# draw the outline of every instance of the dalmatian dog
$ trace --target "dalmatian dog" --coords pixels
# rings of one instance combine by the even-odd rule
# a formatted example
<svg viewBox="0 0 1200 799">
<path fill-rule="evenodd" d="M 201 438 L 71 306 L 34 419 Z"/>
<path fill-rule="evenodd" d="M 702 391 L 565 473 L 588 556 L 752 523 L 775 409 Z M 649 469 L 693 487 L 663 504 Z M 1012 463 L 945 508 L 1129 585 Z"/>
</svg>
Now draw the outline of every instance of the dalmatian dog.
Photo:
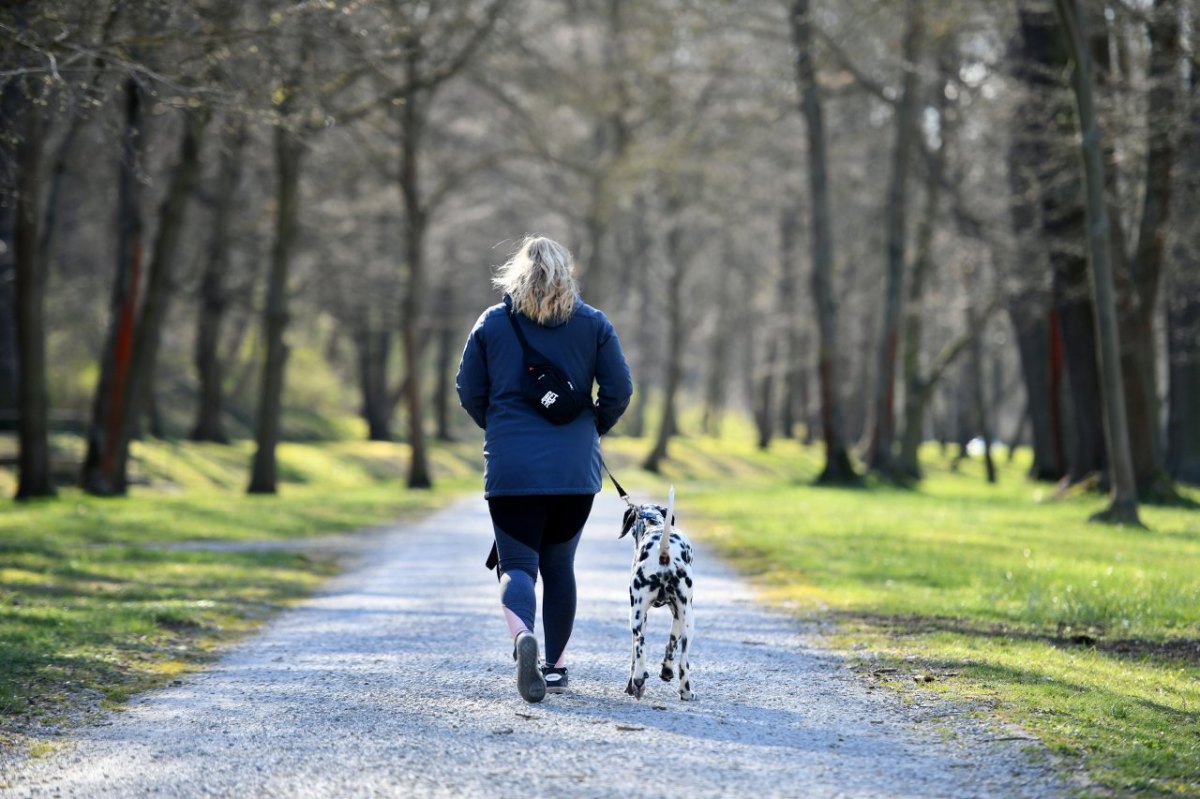
<svg viewBox="0 0 1200 799">
<path fill-rule="evenodd" d="M 667 507 L 651 504 L 636 505 L 629 501 L 619 538 L 631 533 L 635 544 L 630 587 L 632 650 L 632 665 L 626 692 L 640 700 L 648 677 L 645 661 L 645 629 L 650 607 L 668 607 L 673 615 L 672 627 L 660 675 L 662 680 L 670 682 L 677 674 L 680 700 L 692 700 L 688 654 L 693 632 L 692 598 L 693 594 L 693 550 L 687 538 L 674 527 L 674 490 L 672 486 Z"/>
</svg>

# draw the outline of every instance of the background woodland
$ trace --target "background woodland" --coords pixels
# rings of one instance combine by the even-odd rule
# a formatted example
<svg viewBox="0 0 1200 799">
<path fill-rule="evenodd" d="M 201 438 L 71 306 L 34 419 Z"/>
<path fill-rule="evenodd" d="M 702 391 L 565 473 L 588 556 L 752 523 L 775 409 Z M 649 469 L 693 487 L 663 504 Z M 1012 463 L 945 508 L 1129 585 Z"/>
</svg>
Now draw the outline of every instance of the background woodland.
<svg viewBox="0 0 1200 799">
<path fill-rule="evenodd" d="M 409 443 L 408 485 L 430 486 L 429 442 L 473 435 L 452 387 L 461 346 L 479 311 L 497 300 L 488 278 L 527 232 L 556 237 L 575 253 L 585 298 L 614 320 L 635 374 L 636 399 L 614 435 L 647 437 L 645 467 L 655 471 L 676 436 L 718 435 L 729 412 L 751 416 L 761 448 L 784 436 L 823 444 L 822 482 L 853 483 L 869 472 L 899 483 L 920 480 L 919 445 L 983 446 L 990 475 L 993 442 L 1032 447 L 1032 479 L 1103 487 L 1114 499 L 1104 518 L 1136 521 L 1138 501 L 1178 502 L 1177 482 L 1200 483 L 1200 106 L 1196 0 L 950 0 L 735 2 L 728 0 L 254 0 L 50 0 L 4 4 L 0 20 L 0 426 L 12 432 L 21 499 L 73 483 L 101 496 L 127 492 L 130 441 L 142 437 L 256 440 L 249 491 L 276 491 L 278 441 L 364 436 Z"/>
</svg>

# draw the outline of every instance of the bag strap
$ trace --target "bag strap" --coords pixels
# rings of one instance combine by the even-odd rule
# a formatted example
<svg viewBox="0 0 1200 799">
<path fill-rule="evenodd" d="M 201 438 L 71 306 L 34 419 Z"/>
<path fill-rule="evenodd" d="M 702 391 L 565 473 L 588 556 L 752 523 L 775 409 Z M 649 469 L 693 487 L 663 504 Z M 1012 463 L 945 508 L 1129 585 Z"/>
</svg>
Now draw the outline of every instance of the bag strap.
<svg viewBox="0 0 1200 799">
<path fill-rule="evenodd" d="M 539 363 L 544 364 L 549 362 L 547 358 L 541 353 L 530 345 L 521 329 L 516 316 L 516 310 L 510 306 L 506 314 L 521 345 L 527 363 Z"/>
</svg>

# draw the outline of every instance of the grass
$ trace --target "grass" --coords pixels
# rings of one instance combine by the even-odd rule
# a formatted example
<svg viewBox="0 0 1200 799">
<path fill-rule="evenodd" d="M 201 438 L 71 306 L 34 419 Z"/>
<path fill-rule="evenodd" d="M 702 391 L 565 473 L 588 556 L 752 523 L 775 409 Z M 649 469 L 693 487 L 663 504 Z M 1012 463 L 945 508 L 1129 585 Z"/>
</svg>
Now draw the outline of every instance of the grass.
<svg viewBox="0 0 1200 799">
<path fill-rule="evenodd" d="M 1105 500 L 1090 493 L 1055 499 L 1052 488 L 1026 482 L 1022 455 L 1002 469 L 999 485 L 986 485 L 979 461 L 966 461 L 957 473 L 932 449 L 923 452 L 927 478 L 916 488 L 821 489 L 811 484 L 820 466 L 820 449 L 782 440 L 760 453 L 744 421 L 729 419 L 725 439 L 676 439 L 660 476 L 635 468 L 650 447 L 646 439 L 610 438 L 604 445 L 607 461 L 636 496 L 664 498 L 668 484 L 678 485 L 681 522 L 754 578 L 766 599 L 805 617 L 837 620 L 835 644 L 852 653 L 863 670 L 902 692 L 933 691 L 1029 729 L 1052 751 L 1085 768 L 1095 792 L 1200 797 L 1200 511 L 1143 507 L 1147 531 L 1085 523 Z M 158 443 L 136 449 L 135 472 L 143 481 L 128 500 L 96 500 L 67 489 L 53 502 L 0 505 L 0 745 L 34 722 L 52 726 L 80 706 L 118 706 L 131 692 L 162 684 L 199 665 L 278 608 L 305 595 L 335 568 L 328 559 L 299 553 L 175 550 L 162 545 L 185 540 L 282 539 L 347 531 L 438 505 L 457 491 L 478 489 L 478 442 L 434 450 L 440 490 L 432 495 L 403 489 L 403 446 L 347 442 L 280 447 L 281 495 L 251 498 L 243 493 L 250 448 Z M 11 491 L 10 477 L 0 470 L 0 491 Z M 931 675 L 933 682 L 913 682 L 916 673 Z"/>
<path fill-rule="evenodd" d="M 208 661 L 220 647 L 252 630 L 276 610 L 306 595 L 337 568 L 332 556 L 292 551 L 179 550 L 168 545 L 183 541 L 275 540 L 346 532 L 430 509 L 478 484 L 477 444 L 436 447 L 432 454 L 439 489 L 435 492 L 409 492 L 402 483 L 407 454 L 403 445 L 356 442 L 281 445 L 278 452 L 282 484 L 278 496 L 247 496 L 244 491 L 250 447 L 155 442 L 135 446 L 133 472 L 140 480 L 127 499 L 97 499 L 66 488 L 57 499 L 26 503 L 0 503 L 0 744 L 24 744 L 31 753 L 46 745 L 21 733 L 55 728 L 88 708 L 119 706 L 131 693 L 164 684 Z M 68 451 L 78 443 L 67 438 L 56 442 L 56 449 Z M 0 473 L 0 484 L 12 475 Z"/>
<path fill-rule="evenodd" d="M 1001 719 L 1025 726 L 1054 752 L 1085 769 L 1096 791 L 1172 796 L 1200 796 L 1200 511 L 1144 506 L 1142 516 L 1150 531 L 1088 524 L 1087 515 L 1104 506 L 1104 498 L 1087 494 L 1054 500 L 1053 488 L 1026 482 L 1022 457 L 1003 468 L 998 486 L 984 483 L 980 461 L 967 461 L 956 474 L 933 448 L 923 452 L 927 478 L 913 491 L 875 484 L 866 489 L 828 489 L 811 486 L 819 467 L 819 449 L 778 441 L 767 454 L 756 452 L 747 433 L 719 442 L 696 439 L 676 442 L 662 478 L 635 478 L 641 488 L 662 496 L 669 481 L 678 486 L 682 522 L 754 578 L 767 599 L 803 616 L 838 620 L 836 644 L 857 656 L 859 666 L 904 692 L 930 691 L 973 702 Z M 611 459 L 629 468 L 648 447 L 646 442 L 615 439 L 605 445 Z M 914 683 L 916 673 L 931 675 L 935 681 Z"/>
</svg>

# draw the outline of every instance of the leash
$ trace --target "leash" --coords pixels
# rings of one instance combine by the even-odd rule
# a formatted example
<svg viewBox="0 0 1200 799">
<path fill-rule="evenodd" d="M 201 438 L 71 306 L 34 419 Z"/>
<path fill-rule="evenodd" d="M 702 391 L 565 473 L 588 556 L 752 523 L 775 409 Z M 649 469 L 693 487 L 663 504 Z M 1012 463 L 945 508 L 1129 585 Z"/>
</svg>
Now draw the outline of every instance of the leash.
<svg viewBox="0 0 1200 799">
<path fill-rule="evenodd" d="M 601 453 L 599 456 L 601 464 L 618 493 L 621 499 L 628 505 L 633 506 L 633 503 L 628 493 L 615 477 L 607 465 Z"/>
<path fill-rule="evenodd" d="M 674 516 L 675 490 L 673 485 L 669 493 L 668 506 L 664 516 L 663 527 L 660 537 L 659 548 L 659 565 L 666 565 L 670 564 L 669 545 L 669 540 L 672 522 Z M 601 465 L 616 489 L 620 497 L 631 509 L 636 507 L 627 492 L 615 477 L 604 460 L 601 453 L 600 458 Z"/>
</svg>

